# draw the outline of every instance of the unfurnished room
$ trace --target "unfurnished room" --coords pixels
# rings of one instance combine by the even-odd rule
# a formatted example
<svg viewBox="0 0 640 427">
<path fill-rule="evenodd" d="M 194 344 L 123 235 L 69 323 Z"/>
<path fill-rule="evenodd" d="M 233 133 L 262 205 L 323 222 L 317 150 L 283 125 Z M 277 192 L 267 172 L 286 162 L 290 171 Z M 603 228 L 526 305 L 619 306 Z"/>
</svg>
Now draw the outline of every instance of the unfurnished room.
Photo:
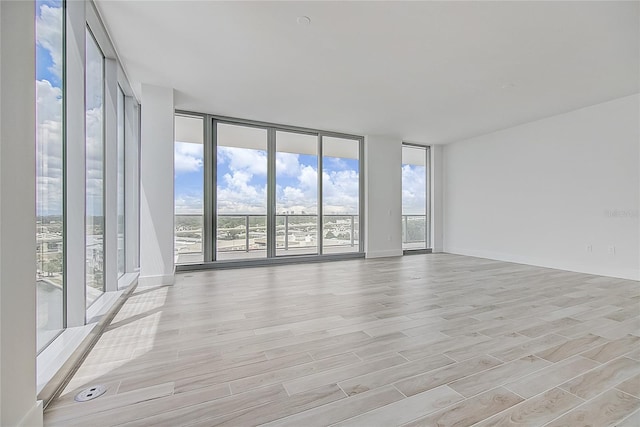
<svg viewBox="0 0 640 427">
<path fill-rule="evenodd" d="M 640 1 L 324 1 L 0 0 L 0 426 L 147 426 L 560 427 L 640 427 Z"/>
</svg>

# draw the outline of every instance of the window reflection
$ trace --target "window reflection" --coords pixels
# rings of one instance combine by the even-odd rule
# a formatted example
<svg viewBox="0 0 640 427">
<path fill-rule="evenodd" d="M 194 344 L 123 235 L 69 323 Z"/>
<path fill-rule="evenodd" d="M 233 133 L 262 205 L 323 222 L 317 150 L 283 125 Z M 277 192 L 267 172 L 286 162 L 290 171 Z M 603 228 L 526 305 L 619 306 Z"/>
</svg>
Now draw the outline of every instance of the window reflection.
<svg viewBox="0 0 640 427">
<path fill-rule="evenodd" d="M 86 35 L 86 75 L 85 79 L 86 127 L 86 289 L 86 303 L 88 308 L 104 291 L 104 147 L 104 57 L 97 43 L 87 28 Z"/>
<path fill-rule="evenodd" d="M 63 105 L 63 29 L 64 25 L 63 1 L 36 2 L 36 116 L 37 120 L 36 141 L 36 238 L 37 349 L 40 350 L 58 335 L 64 327 L 64 298 L 63 294 L 64 280 L 63 258 L 64 254 L 63 189 L 63 152 L 64 145 L 62 129 Z"/>
</svg>

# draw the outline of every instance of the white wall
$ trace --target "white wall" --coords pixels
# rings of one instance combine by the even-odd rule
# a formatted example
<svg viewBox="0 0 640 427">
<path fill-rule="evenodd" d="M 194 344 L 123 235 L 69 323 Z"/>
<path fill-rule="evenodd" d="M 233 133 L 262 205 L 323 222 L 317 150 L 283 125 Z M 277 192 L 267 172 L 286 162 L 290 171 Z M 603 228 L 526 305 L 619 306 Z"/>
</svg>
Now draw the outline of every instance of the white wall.
<svg viewBox="0 0 640 427">
<path fill-rule="evenodd" d="M 640 249 L 638 209 L 640 204 L 639 152 L 640 148 L 639 112 L 640 97 L 638 94 L 447 145 L 444 150 L 444 250 L 449 252 L 602 275 L 640 280 Z"/>
<path fill-rule="evenodd" d="M 42 406 L 36 399 L 36 347 L 35 224 L 35 36 L 34 22 L 35 11 L 33 2 L 1 1 L 0 6 L 0 426 L 26 425 L 33 426 L 42 426 Z"/>
<path fill-rule="evenodd" d="M 366 136 L 365 141 L 365 248 L 367 258 L 398 256 L 402 255 L 402 219 L 401 215 L 402 199 L 402 140 L 398 138 L 381 136 Z"/>
<path fill-rule="evenodd" d="M 140 211 L 140 272 L 139 285 L 144 286 L 174 283 L 174 176 L 173 172 L 174 158 L 174 89 L 144 84 L 142 86 L 141 120 Z"/>
<path fill-rule="evenodd" d="M 430 151 L 430 186 L 431 208 L 431 243 L 432 253 L 443 252 L 443 228 L 444 220 L 443 197 L 443 146 L 439 145 L 432 145 Z"/>
</svg>

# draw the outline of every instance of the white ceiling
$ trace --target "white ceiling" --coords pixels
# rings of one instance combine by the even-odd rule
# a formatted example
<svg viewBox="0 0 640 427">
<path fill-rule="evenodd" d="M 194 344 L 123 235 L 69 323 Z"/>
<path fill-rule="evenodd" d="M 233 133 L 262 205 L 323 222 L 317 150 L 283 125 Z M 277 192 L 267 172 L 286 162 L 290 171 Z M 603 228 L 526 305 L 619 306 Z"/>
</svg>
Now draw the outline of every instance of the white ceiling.
<svg viewBox="0 0 640 427">
<path fill-rule="evenodd" d="M 383 134 L 423 143 L 446 143 L 639 92 L 640 33 L 639 2 L 295 2 L 119 1 L 97 0 L 98 7 L 133 86 L 139 96 L 141 82 L 175 88 L 176 108 L 256 120 L 359 134 Z M 298 25 L 296 17 L 310 16 L 311 25 Z"/>
</svg>

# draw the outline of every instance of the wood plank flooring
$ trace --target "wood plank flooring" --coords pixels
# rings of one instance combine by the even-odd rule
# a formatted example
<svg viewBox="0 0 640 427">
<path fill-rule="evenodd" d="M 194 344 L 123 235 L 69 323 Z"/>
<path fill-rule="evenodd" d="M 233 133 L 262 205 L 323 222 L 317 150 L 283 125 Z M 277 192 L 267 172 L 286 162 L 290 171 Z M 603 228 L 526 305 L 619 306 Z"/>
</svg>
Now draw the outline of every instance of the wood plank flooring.
<svg viewBox="0 0 640 427">
<path fill-rule="evenodd" d="M 637 426 L 640 421 L 640 282 L 630 281 L 447 254 L 430 254 L 394 258 L 181 273 L 173 286 L 137 289 L 120 310 L 64 391 L 45 411 L 45 426 L 363 426 Z M 94 384 L 105 384 L 109 392 L 95 400 L 79 404 L 72 399 L 79 390 Z"/>
</svg>

